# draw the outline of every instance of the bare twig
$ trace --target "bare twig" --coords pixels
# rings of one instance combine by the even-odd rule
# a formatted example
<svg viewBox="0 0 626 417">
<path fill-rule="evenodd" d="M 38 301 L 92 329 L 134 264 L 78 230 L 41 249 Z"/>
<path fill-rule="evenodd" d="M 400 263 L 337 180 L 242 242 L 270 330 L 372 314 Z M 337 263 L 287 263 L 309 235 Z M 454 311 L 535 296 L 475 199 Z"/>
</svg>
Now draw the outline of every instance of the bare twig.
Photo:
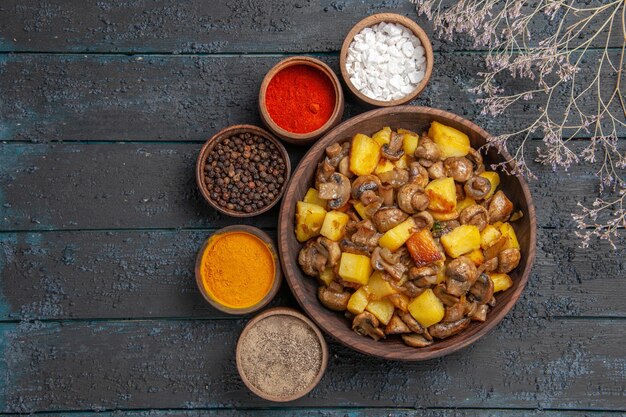
<svg viewBox="0 0 626 417">
<path fill-rule="evenodd" d="M 542 137 L 541 147 L 537 149 L 536 161 L 557 168 L 567 168 L 576 163 L 602 164 L 596 172 L 600 181 L 600 193 L 618 193 L 616 198 L 599 197 L 591 209 L 581 205 L 581 212 L 573 215 L 578 227 L 585 230 L 577 232 L 585 246 L 591 237 L 609 240 L 613 246 L 618 228 L 625 227 L 626 182 L 624 178 L 626 155 L 618 145 L 618 134 L 626 129 L 626 106 L 621 87 L 626 47 L 626 0 L 584 2 L 577 0 L 538 0 L 534 2 L 519 0 L 460 0 L 453 2 L 446 0 L 410 0 L 417 4 L 417 10 L 431 19 L 435 29 L 442 38 L 449 40 L 460 34 L 469 35 L 475 45 L 489 48 L 485 58 L 486 71 L 479 73 L 480 83 L 471 90 L 479 95 L 477 102 L 483 106 L 482 113 L 494 116 L 508 115 L 526 100 L 543 100 L 536 119 L 515 132 L 505 132 L 489 139 L 491 145 L 510 148 L 516 172 L 534 178 L 526 157 L 525 148 L 534 137 Z M 521 91 L 507 90 L 504 77 L 523 78 L 534 81 L 535 86 Z M 539 20 L 547 18 L 558 22 L 553 31 L 540 40 L 532 28 L 546 26 Z M 572 139 L 586 135 L 590 136 L 589 145 L 580 153 L 572 148 Z M 615 42 L 621 44 L 621 52 L 616 60 Z M 556 99 L 562 97 L 567 94 L 565 103 Z M 596 48 L 602 39 L 604 47 Z M 579 75 L 583 65 L 587 71 Z"/>
</svg>

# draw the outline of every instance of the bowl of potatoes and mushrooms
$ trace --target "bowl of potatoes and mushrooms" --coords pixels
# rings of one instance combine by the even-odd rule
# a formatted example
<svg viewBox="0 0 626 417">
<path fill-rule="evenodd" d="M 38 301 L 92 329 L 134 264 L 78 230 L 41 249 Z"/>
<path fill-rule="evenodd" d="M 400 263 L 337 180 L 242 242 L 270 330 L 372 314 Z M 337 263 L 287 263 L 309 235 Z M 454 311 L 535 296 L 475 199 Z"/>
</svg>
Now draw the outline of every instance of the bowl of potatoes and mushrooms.
<svg viewBox="0 0 626 417">
<path fill-rule="evenodd" d="M 430 108 L 404 106 L 372 111 L 348 120 L 323 137 L 306 155 L 294 173 L 282 203 L 279 224 L 279 246 L 283 268 L 289 284 L 301 306 L 321 328 L 341 342 L 364 353 L 397 360 L 422 360 L 451 353 L 475 341 L 498 323 L 518 299 L 528 279 L 535 252 L 535 211 L 527 186 L 522 178 L 506 173 L 514 171 L 506 152 L 484 147 L 488 134 L 477 126 L 453 114 Z"/>
</svg>

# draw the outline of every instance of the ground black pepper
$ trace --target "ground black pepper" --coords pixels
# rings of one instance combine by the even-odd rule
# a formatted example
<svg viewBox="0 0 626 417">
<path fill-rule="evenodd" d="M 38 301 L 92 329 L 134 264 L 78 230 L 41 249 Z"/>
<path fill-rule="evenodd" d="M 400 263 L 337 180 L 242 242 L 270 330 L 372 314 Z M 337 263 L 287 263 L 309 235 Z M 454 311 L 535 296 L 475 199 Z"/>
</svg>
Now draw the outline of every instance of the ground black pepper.
<svg viewBox="0 0 626 417">
<path fill-rule="evenodd" d="M 323 357 L 321 345 L 314 331 L 303 321 L 295 317 L 284 315 L 275 315 L 263 319 L 254 325 L 240 342 L 240 366 L 248 381 L 259 390 L 270 395 L 280 397 L 290 397 L 307 390 L 320 372 Z"/>
<path fill-rule="evenodd" d="M 285 183 L 286 167 L 285 161 L 276 145 L 266 138 L 250 133 L 243 133 L 224 139 L 217 143 L 207 158 L 204 166 L 205 182 L 211 199 L 224 209 L 247 213 L 251 213 L 262 209 L 273 202 L 280 194 Z"/>
</svg>

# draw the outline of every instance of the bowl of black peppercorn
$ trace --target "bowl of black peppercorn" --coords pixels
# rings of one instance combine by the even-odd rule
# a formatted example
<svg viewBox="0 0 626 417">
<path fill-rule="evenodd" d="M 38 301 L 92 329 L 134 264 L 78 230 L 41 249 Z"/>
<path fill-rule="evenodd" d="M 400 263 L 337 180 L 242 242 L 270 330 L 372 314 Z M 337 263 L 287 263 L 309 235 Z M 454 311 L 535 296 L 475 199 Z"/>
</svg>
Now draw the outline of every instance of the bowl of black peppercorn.
<svg viewBox="0 0 626 417">
<path fill-rule="evenodd" d="M 284 192 L 291 172 L 289 156 L 283 145 L 273 136 L 262 128 L 252 125 L 234 125 L 221 130 L 207 141 L 200 151 L 196 166 L 196 181 L 202 195 L 209 204 L 222 213 L 235 217 L 252 217 L 268 211 L 280 200 Z"/>
</svg>

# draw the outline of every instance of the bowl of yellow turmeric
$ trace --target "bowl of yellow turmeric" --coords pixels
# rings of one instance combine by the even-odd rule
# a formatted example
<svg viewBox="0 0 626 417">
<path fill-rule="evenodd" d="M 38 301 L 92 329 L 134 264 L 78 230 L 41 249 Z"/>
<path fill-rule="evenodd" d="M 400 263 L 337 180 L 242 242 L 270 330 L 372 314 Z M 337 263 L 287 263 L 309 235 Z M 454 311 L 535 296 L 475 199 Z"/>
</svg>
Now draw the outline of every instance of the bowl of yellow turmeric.
<svg viewBox="0 0 626 417">
<path fill-rule="evenodd" d="M 528 280 L 535 254 L 536 234 L 535 210 L 529 190 L 523 178 L 515 175 L 507 152 L 493 147 L 484 147 L 490 134 L 468 120 L 441 110 L 422 107 L 400 106 L 370 111 L 342 123 L 317 142 L 299 163 L 286 190 L 279 217 L 279 253 L 288 284 L 303 309 L 323 330 L 345 345 L 366 354 L 394 360 L 419 361 L 449 354 L 473 343 L 496 326 L 518 300 Z"/>
<path fill-rule="evenodd" d="M 263 308 L 274 298 L 281 284 L 282 274 L 276 249 L 272 240 L 266 233 L 255 227 L 244 225 L 233 225 L 218 230 L 206 240 L 198 252 L 195 269 L 196 283 L 203 297 L 215 308 L 229 314 L 247 314 Z"/>
</svg>

